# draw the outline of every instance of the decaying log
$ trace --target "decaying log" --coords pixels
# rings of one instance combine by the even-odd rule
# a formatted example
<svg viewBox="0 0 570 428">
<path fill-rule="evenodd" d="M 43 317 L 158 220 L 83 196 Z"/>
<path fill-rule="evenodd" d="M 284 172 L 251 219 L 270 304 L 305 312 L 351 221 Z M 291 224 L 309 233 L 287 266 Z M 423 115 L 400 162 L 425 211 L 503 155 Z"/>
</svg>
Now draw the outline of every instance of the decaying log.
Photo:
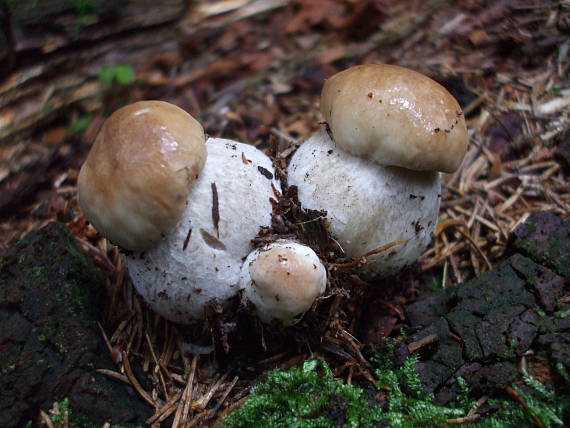
<svg viewBox="0 0 570 428">
<path fill-rule="evenodd" d="M 46 123 L 68 106 L 80 103 L 82 110 L 92 111 L 100 108 L 103 89 L 97 75 L 103 67 L 118 64 L 142 64 L 151 54 L 175 48 L 176 32 L 171 23 L 183 16 L 186 2 L 182 0 L 169 0 L 162 2 L 135 0 L 124 2 L 86 0 L 82 1 L 56 0 L 42 1 L 40 6 L 36 0 L 15 1 L 9 0 L 0 10 L 0 75 L 0 121 L 0 144 L 13 144 L 31 132 L 39 125 Z"/>
</svg>

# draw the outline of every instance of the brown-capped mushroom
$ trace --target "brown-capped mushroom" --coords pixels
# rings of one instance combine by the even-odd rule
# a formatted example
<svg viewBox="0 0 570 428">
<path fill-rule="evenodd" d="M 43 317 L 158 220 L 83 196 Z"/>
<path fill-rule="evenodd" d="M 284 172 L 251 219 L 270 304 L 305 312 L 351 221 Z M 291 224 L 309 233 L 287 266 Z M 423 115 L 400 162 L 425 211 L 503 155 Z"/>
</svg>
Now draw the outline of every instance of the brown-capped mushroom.
<svg viewBox="0 0 570 428">
<path fill-rule="evenodd" d="M 136 289 L 154 310 L 172 321 L 186 323 L 205 317 L 208 306 L 223 305 L 238 292 L 239 275 L 243 260 L 253 249 L 251 242 L 262 227 L 271 225 L 272 206 L 270 199 L 281 186 L 274 177 L 272 162 L 264 153 L 252 146 L 229 140 L 210 138 L 206 143 L 202 126 L 188 114 L 174 105 L 159 101 L 136 102 L 118 110 L 105 122 L 81 170 L 78 183 L 80 204 L 87 218 L 101 234 L 129 252 L 126 257 L 128 269 Z"/>
<path fill-rule="evenodd" d="M 288 240 L 279 240 L 255 250 L 248 256 L 243 265 L 240 277 L 240 285 L 249 301 L 255 306 L 257 314 L 262 321 L 269 322 L 275 319 L 286 325 L 291 324 L 312 306 L 315 300 L 324 293 L 327 281 L 326 269 L 312 249 L 299 243 Z"/>
<path fill-rule="evenodd" d="M 426 76 L 403 67 L 381 64 L 357 66 L 338 73 L 326 81 L 321 96 L 321 110 L 329 128 L 312 137 L 300 146 L 294 155 L 288 169 L 288 184 L 297 186 L 299 199 L 305 208 L 325 210 L 331 224 L 331 230 L 348 258 L 355 258 L 392 242 L 403 240 L 407 241 L 387 251 L 369 257 L 362 270 L 372 275 L 389 275 L 414 262 L 429 244 L 437 221 L 440 195 L 440 179 L 438 171 L 451 172 L 458 168 L 465 153 L 468 139 L 464 118 L 458 103 L 446 89 Z"/>
</svg>

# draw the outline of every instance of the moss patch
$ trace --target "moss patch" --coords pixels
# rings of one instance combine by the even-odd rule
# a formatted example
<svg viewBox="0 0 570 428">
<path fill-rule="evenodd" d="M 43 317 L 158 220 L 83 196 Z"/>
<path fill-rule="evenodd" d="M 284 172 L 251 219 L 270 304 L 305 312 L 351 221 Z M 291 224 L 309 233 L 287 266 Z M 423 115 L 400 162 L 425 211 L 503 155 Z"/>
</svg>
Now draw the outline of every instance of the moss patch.
<svg viewBox="0 0 570 428">
<path fill-rule="evenodd" d="M 336 427 L 340 426 L 355 427 L 372 427 L 381 420 L 381 409 L 370 404 L 371 397 L 360 388 L 344 384 L 340 380 L 334 379 L 329 367 L 323 362 L 313 360 L 305 362 L 301 367 L 294 367 L 289 370 L 275 370 L 267 373 L 264 381 L 255 387 L 249 400 L 239 409 L 227 417 L 224 422 L 225 428 L 253 427 L 275 428 L 273 427 Z"/>
<path fill-rule="evenodd" d="M 318 361 L 307 361 L 300 367 L 294 367 L 288 370 L 274 370 L 267 373 L 264 381 L 254 388 L 251 395 L 244 405 L 225 418 L 222 426 L 227 428 L 246 427 L 366 427 L 387 426 L 395 428 L 438 427 L 456 423 L 471 414 L 469 427 L 484 428 L 501 428 L 515 426 L 534 426 L 538 420 L 545 427 L 562 426 L 570 410 L 570 390 L 562 395 L 558 395 L 530 376 L 524 376 L 524 386 L 511 385 L 511 389 L 527 404 L 526 408 L 512 398 L 494 397 L 483 403 L 477 404 L 466 381 L 461 378 L 455 378 L 460 390 L 456 399 L 446 405 L 436 404 L 434 394 L 425 391 L 416 369 L 419 359 L 414 356 L 409 358 L 401 365 L 394 364 L 391 352 L 386 348 L 371 358 L 378 382 L 377 390 L 388 392 L 373 395 L 356 386 L 344 384 L 333 377 L 326 363 Z M 560 366 L 561 374 L 567 378 L 567 372 Z"/>
</svg>

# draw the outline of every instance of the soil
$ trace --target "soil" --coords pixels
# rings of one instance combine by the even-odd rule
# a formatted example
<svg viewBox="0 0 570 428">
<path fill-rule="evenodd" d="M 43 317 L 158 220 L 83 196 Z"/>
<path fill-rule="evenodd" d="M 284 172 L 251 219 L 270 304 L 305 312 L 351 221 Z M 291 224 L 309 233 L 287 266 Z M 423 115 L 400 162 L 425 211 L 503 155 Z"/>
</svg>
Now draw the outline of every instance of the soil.
<svg viewBox="0 0 570 428">
<path fill-rule="evenodd" d="M 457 397 L 460 390 L 456 380 L 459 375 L 467 381 L 476 395 L 491 394 L 520 380 L 519 362 L 524 359 L 530 373 L 539 372 L 558 363 L 567 365 L 570 360 L 570 319 L 565 302 L 570 292 L 570 276 L 566 268 L 570 262 L 570 222 L 548 213 L 535 213 L 515 230 L 510 248 L 512 254 L 492 270 L 465 283 L 448 288 L 409 305 L 404 309 L 409 331 L 416 331 L 396 353 L 401 362 L 411 352 L 419 352 L 420 360 L 417 369 L 426 390 L 435 393 L 437 402 L 446 403 Z M 96 324 L 104 318 L 106 283 L 91 260 L 83 254 L 67 228 L 59 223 L 53 223 L 31 234 L 14 247 L 0 265 L 0 341 L 4 358 L 0 387 L 5 392 L 0 399 L 0 426 L 20 427 L 37 417 L 39 409 L 49 410 L 53 402 L 67 397 L 76 416 L 100 425 L 107 421 L 128 425 L 140 425 L 152 412 L 130 387 L 101 374 L 96 369 L 114 370 L 109 351 Z M 242 366 L 240 377 L 249 378 L 247 365 L 255 362 L 250 353 L 257 347 L 259 331 L 248 317 L 241 320 L 252 328 L 230 328 L 230 344 L 235 356 L 222 365 Z M 310 317 L 303 326 L 286 332 L 275 330 L 271 350 L 280 352 L 296 344 L 292 332 L 317 346 L 320 335 L 314 332 L 312 341 L 300 331 L 316 321 Z M 322 349 L 352 360 L 352 351 L 325 347 Z M 151 380 L 143 373 L 138 373 L 145 383 Z M 552 383 L 552 378 L 540 380 Z"/>
</svg>

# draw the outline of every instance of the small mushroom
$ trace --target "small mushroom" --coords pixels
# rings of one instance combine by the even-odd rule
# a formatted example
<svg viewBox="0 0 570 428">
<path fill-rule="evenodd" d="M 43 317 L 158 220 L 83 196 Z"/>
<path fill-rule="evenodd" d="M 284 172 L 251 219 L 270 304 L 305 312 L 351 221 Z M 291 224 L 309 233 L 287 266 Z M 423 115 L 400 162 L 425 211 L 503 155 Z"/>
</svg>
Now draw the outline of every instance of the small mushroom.
<svg viewBox="0 0 570 428">
<path fill-rule="evenodd" d="M 324 293 L 327 281 L 326 269 L 312 249 L 306 246 L 293 241 L 279 240 L 251 252 L 242 266 L 240 278 L 240 286 L 248 300 L 252 302 L 260 319 L 265 322 L 270 322 L 275 319 L 286 325 L 293 324 L 301 314 L 309 310 L 317 297 Z"/>
<path fill-rule="evenodd" d="M 438 171 L 452 172 L 458 168 L 466 151 L 468 139 L 464 118 L 457 101 L 442 86 L 420 73 L 397 66 L 379 64 L 357 66 L 339 73 L 326 81 L 321 96 L 321 109 L 331 134 L 324 130 L 303 143 L 294 155 L 288 169 L 288 183 L 298 187 L 299 200 L 305 208 L 325 210 L 330 221 L 331 229 L 348 258 L 355 258 L 395 241 L 407 240 L 387 251 L 371 256 L 362 267 L 364 274 L 385 276 L 395 273 L 416 260 L 429 244 L 437 221 L 440 195 L 440 179 Z"/>
</svg>

